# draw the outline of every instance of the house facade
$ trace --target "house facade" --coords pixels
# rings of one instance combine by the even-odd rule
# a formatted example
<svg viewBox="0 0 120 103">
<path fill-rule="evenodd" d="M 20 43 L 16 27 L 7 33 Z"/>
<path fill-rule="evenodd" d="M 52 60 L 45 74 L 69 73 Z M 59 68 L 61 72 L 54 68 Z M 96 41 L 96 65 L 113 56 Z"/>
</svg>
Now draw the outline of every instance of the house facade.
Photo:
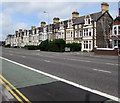
<svg viewBox="0 0 120 103">
<path fill-rule="evenodd" d="M 78 12 L 73 12 L 72 14 L 72 18 L 68 20 L 60 21 L 60 19 L 56 17 L 54 18 L 53 19 L 53 24 L 48 24 L 47 26 L 45 22 L 41 22 L 40 27 L 38 27 L 32 26 L 30 30 L 20 30 L 15 32 L 15 34 L 13 34 L 14 39 L 8 39 L 11 37 L 7 37 L 6 41 L 6 45 L 10 43 L 9 40 L 14 40 L 14 45 L 10 44 L 13 46 L 23 47 L 26 45 L 38 45 L 43 41 L 47 39 L 53 41 L 51 40 L 58 39 L 63 39 L 67 42 L 65 43 L 71 43 L 73 42 L 80 43 L 82 48 L 81 50 L 84 51 L 91 51 L 96 47 L 102 48 L 105 47 L 109 47 L 110 31 L 110 25 L 112 24 L 113 20 L 110 14 L 109 13 L 109 6 L 107 3 L 103 2 L 101 5 L 101 11 L 96 13 L 89 14 L 84 16 L 80 16 Z"/>
<path fill-rule="evenodd" d="M 120 49 L 120 16 L 116 17 L 113 23 L 111 35 L 111 40 L 112 48 L 117 47 L 119 47 Z"/>
</svg>

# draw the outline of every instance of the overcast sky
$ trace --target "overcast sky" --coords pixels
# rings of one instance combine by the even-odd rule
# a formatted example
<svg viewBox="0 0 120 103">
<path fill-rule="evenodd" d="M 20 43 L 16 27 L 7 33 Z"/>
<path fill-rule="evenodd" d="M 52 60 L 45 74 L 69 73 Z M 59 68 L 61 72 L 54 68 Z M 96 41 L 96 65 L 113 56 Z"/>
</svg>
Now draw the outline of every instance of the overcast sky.
<svg viewBox="0 0 120 103">
<path fill-rule="evenodd" d="M 38 27 L 40 22 L 43 21 L 47 21 L 45 22 L 49 23 L 47 22 L 52 23 L 52 19 L 55 17 L 59 17 L 61 21 L 66 19 L 70 19 L 72 16 L 72 12 L 75 11 L 79 12 L 80 16 L 102 11 L 101 10 L 101 2 L 103 1 L 95 2 L 72 2 L 74 1 L 70 2 L 45 2 L 47 1 L 43 2 L 22 2 L 18 1 L 20 2 L 1 2 L 0 5 L 0 28 L 3 28 L 1 29 L 0 30 L 0 40 L 5 40 L 6 36 L 6 35 L 10 34 L 14 34 L 15 30 L 24 29 L 30 29 L 32 25 Z M 109 2 L 108 0 L 109 6 L 109 11 L 112 17 L 115 18 L 117 15 L 118 17 L 118 4 L 117 0 L 113 2 Z M 48 13 L 44 13 L 45 10 Z"/>
</svg>

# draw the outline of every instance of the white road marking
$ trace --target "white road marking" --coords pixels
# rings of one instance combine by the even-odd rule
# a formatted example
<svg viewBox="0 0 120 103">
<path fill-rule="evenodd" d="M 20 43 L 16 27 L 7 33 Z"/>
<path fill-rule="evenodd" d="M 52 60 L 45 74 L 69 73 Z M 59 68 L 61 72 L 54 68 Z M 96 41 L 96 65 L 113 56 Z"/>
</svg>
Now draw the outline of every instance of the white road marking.
<svg viewBox="0 0 120 103">
<path fill-rule="evenodd" d="M 12 55 L 14 54 L 9 54 Z"/>
<path fill-rule="evenodd" d="M 110 99 L 115 101 L 119 101 L 120 98 L 113 96 L 103 92 L 89 88 L 81 85 L 68 80 L 55 76 L 48 73 L 42 72 L 44 71 L 37 70 L 28 66 L 24 65 L 14 61 L 8 59 L 3 57 L 0 57 L 0 58 L 10 62 L 14 64 L 16 64 L 20 66 L 28 69 L 33 71 L 44 75 L 55 79 L 63 82 L 74 86 L 82 89 L 96 94 L 99 95 L 103 96 Z"/>
<path fill-rule="evenodd" d="M 110 65 L 114 65 L 118 66 L 118 64 L 108 63 L 104 63 Z"/>
<path fill-rule="evenodd" d="M 43 60 L 46 62 L 52 62 L 48 60 L 47 60 Z"/>
<path fill-rule="evenodd" d="M 26 56 L 22 56 L 20 57 L 26 58 Z"/>
<path fill-rule="evenodd" d="M 112 73 L 112 72 L 99 69 L 92 69 L 95 71 L 103 72 L 108 73 Z"/>
<path fill-rule="evenodd" d="M 67 60 L 79 61 L 87 62 L 91 62 L 92 61 L 85 60 L 81 60 L 68 58 L 63 58 Z"/>
<path fill-rule="evenodd" d="M 44 56 L 38 53 L 34 54 L 37 55 L 42 56 Z"/>
<path fill-rule="evenodd" d="M 89 62 L 95 63 L 95 61 L 82 60 L 78 59 L 67 58 L 63 58 L 63 59 L 76 61 Z M 57 55 L 54 56 L 42 55 L 38 53 L 33 53 L 34 56 L 34 54 L 37 55 L 47 57 L 49 57 L 56 58 L 55 56 Z M 118 66 L 118 64 L 108 63 L 102 63 L 100 64 L 105 64 L 109 65 Z M 100 56 L 94 56 L 97 57 L 102 57 Z M 57 59 L 58 59 L 59 58 L 57 58 Z M 99 63 L 100 63 L 100 62 L 99 61 Z"/>
</svg>

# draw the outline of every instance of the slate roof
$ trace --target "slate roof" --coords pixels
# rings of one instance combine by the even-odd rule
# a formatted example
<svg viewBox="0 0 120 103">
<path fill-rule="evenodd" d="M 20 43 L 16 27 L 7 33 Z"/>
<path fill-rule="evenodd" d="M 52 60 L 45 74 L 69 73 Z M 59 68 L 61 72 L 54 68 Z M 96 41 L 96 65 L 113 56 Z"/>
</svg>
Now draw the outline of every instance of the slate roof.
<svg viewBox="0 0 120 103">
<path fill-rule="evenodd" d="M 102 14 L 102 12 L 95 13 L 89 14 L 88 15 L 90 15 L 92 19 L 92 21 L 96 21 L 103 15 L 107 12 L 109 11 L 106 11 L 106 12 Z M 86 15 L 84 16 L 82 16 L 78 17 L 78 18 L 73 20 L 74 24 L 73 22 L 73 25 L 81 24 L 84 24 L 85 21 L 84 20 L 85 16 L 88 16 Z"/>
<path fill-rule="evenodd" d="M 60 22 L 59 22 L 55 24 L 54 23 L 54 28 L 57 29 L 61 28 L 60 27 Z"/>
<path fill-rule="evenodd" d="M 115 18 L 114 23 L 116 20 L 120 21 L 120 16 L 119 16 Z"/>
</svg>

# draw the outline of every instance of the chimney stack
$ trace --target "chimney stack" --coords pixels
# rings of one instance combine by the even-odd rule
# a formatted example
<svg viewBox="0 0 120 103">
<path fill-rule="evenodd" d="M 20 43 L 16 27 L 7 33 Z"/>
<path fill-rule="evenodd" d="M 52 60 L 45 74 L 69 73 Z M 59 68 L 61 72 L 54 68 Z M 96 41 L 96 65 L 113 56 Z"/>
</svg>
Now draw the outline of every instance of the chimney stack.
<svg viewBox="0 0 120 103">
<path fill-rule="evenodd" d="M 53 18 L 53 22 L 54 24 L 58 23 L 60 19 L 56 17 Z"/>
<path fill-rule="evenodd" d="M 34 30 L 35 28 L 35 26 L 31 26 L 31 29 Z"/>
<path fill-rule="evenodd" d="M 15 31 L 15 34 L 18 34 L 18 31 Z"/>
<path fill-rule="evenodd" d="M 22 31 L 22 29 L 19 29 L 19 33 L 23 32 Z"/>
<path fill-rule="evenodd" d="M 72 14 L 72 18 L 74 19 L 79 17 L 79 13 L 74 11 Z"/>
<path fill-rule="evenodd" d="M 41 27 L 42 27 L 46 25 L 46 22 L 41 22 Z"/>
<path fill-rule="evenodd" d="M 109 11 L 109 4 L 105 2 L 102 2 L 101 6 L 102 12 L 103 13 L 107 11 Z"/>
</svg>

